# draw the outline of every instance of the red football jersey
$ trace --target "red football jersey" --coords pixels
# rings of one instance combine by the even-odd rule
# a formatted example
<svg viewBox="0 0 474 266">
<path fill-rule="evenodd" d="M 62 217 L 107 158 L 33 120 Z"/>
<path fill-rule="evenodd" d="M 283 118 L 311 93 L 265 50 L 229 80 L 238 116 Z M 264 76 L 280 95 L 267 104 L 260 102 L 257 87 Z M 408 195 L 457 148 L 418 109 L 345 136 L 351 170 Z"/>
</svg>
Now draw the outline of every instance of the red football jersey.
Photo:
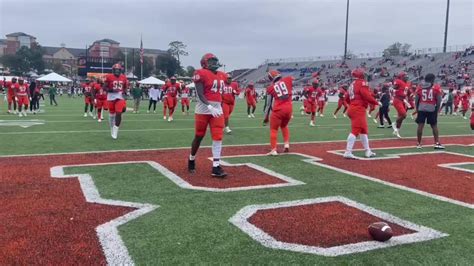
<svg viewBox="0 0 474 266">
<path fill-rule="evenodd" d="M 378 103 L 373 97 L 367 82 L 364 80 L 360 79 L 356 79 L 349 87 L 348 91 L 348 95 L 349 101 L 351 106 L 360 106 L 366 108 L 367 108 L 369 104 L 378 105 Z"/>
<path fill-rule="evenodd" d="M 29 87 L 27 83 L 24 83 L 21 85 L 18 83 L 16 87 L 16 95 L 19 96 L 28 96 L 29 89 L 28 89 Z"/>
<path fill-rule="evenodd" d="M 419 99 L 419 103 L 421 104 L 436 105 L 437 103 L 438 96 L 442 95 L 442 91 L 441 91 L 440 87 L 435 84 L 431 87 L 426 89 L 424 89 L 419 86 L 415 92 Z"/>
<path fill-rule="evenodd" d="M 180 97 L 183 98 L 189 98 L 190 89 L 189 88 L 185 86 L 186 87 L 182 87 L 180 90 Z"/>
<path fill-rule="evenodd" d="M 321 102 L 326 100 L 326 97 L 327 91 L 320 88 L 318 88 L 316 92 L 316 96 L 318 101 Z"/>
<path fill-rule="evenodd" d="M 229 84 L 225 83 L 225 86 L 222 93 L 222 101 L 225 103 L 230 104 L 234 104 L 235 100 L 235 96 L 240 94 L 240 90 L 237 82 L 232 82 Z"/>
<path fill-rule="evenodd" d="M 245 90 L 245 97 L 249 100 L 254 100 L 256 97 L 256 93 L 255 88 L 250 88 L 248 86 Z"/>
<path fill-rule="evenodd" d="M 86 96 L 90 96 L 92 95 L 93 83 L 91 82 L 89 83 L 83 83 L 82 86 L 83 90 L 83 94 Z"/>
<path fill-rule="evenodd" d="M 102 88 L 101 84 L 97 83 L 98 82 L 95 82 L 91 83 L 92 90 L 94 91 L 95 98 L 99 99 L 100 100 L 105 100 L 107 97 L 107 92 Z"/>
<path fill-rule="evenodd" d="M 221 94 L 225 86 L 225 80 L 227 79 L 227 75 L 224 72 L 218 71 L 215 73 L 207 69 L 199 69 L 195 71 L 193 78 L 194 83 L 199 83 L 203 84 L 204 90 L 204 94 L 205 98 L 209 101 L 216 102 L 222 102 L 222 98 Z"/>
<path fill-rule="evenodd" d="M 469 102 L 470 95 L 466 93 L 463 93 L 462 97 L 461 95 L 461 104 L 464 106 L 468 106 Z"/>
<path fill-rule="evenodd" d="M 400 79 L 396 79 L 394 83 L 395 95 L 395 97 L 400 99 L 402 100 L 406 98 L 407 92 L 408 86 L 407 88 L 407 83 Z"/>
<path fill-rule="evenodd" d="M 106 74 L 105 84 L 106 88 L 110 90 L 115 90 L 111 93 L 123 93 L 126 89 L 128 86 L 128 81 L 125 75 L 122 74 L 118 76 L 118 77 L 113 74 L 108 74 L 107 76 Z"/>
<path fill-rule="evenodd" d="M 18 82 L 14 83 L 10 82 L 7 82 L 7 86 L 6 84 L 8 95 L 14 95 L 14 94 L 17 89 L 19 85 Z"/>
<path fill-rule="evenodd" d="M 181 88 L 181 85 L 178 83 L 173 84 L 169 83 L 166 83 L 163 89 L 166 93 L 167 96 L 172 97 L 177 97 L 178 92 Z"/>
<path fill-rule="evenodd" d="M 338 91 L 338 95 L 339 99 L 343 99 L 346 98 L 347 92 L 345 89 L 341 88 L 339 88 Z"/>
<path fill-rule="evenodd" d="M 273 83 L 267 87 L 267 94 L 273 96 L 274 100 L 272 110 L 277 111 L 285 108 L 292 107 L 292 94 L 293 78 L 288 76 L 282 78 L 278 81 Z"/>
</svg>

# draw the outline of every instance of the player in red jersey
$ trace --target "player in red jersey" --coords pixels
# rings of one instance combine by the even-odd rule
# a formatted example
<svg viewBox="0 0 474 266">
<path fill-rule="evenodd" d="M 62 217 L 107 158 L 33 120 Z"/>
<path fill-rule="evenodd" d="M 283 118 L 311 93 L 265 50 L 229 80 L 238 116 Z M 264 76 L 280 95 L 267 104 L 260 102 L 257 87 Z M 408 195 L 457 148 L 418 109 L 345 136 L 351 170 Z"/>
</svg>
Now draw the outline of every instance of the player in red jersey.
<svg viewBox="0 0 474 266">
<path fill-rule="evenodd" d="M 471 113 L 470 120 L 470 124 L 471 130 L 474 130 L 474 94 L 471 94 L 470 101 Z"/>
<path fill-rule="evenodd" d="M 393 128 L 393 134 L 399 138 L 401 138 L 400 133 L 400 129 L 404 119 L 406 118 L 406 106 L 409 105 L 407 101 L 407 91 L 408 89 L 406 81 L 407 81 L 407 74 L 404 72 L 400 72 L 394 82 L 394 88 L 395 92 L 394 95 L 393 104 L 398 114 L 397 118 L 396 123 L 394 121 Z"/>
<path fill-rule="evenodd" d="M 372 104 L 369 104 L 369 109 L 367 115 L 370 118 L 372 118 L 372 113 L 376 108 L 376 106 Z M 378 92 L 377 88 L 375 88 L 371 90 L 371 95 L 372 93 L 373 98 L 377 100 L 379 95 L 379 90 Z M 375 119 L 374 118 L 376 124 L 377 122 L 375 117 Z"/>
<path fill-rule="evenodd" d="M 124 98 L 124 93 L 125 95 L 129 84 L 127 78 L 122 72 L 122 68 L 120 64 L 114 64 L 112 67 L 112 74 L 108 74 L 105 79 L 103 87 L 107 92 L 107 101 L 109 113 L 109 119 L 111 130 L 111 135 L 113 139 L 117 139 L 118 135 L 119 128 L 122 120 L 122 113 L 126 111 L 126 102 Z"/>
<path fill-rule="evenodd" d="M 324 117 L 324 110 L 327 100 L 328 100 L 327 95 L 327 91 L 326 87 L 323 86 L 318 89 L 316 94 L 317 100 L 317 115 L 319 114 L 320 117 Z"/>
<path fill-rule="evenodd" d="M 176 82 L 176 76 L 175 78 L 174 76 L 170 78 L 170 82 L 166 84 L 165 85 L 163 89 L 166 95 L 167 106 L 169 110 L 169 114 L 168 121 L 169 122 L 173 121 L 173 116 L 175 108 L 177 104 L 177 96 L 181 86 L 180 84 Z"/>
<path fill-rule="evenodd" d="M 230 134 L 232 131 L 229 127 L 229 120 L 232 113 L 234 109 L 235 101 L 235 97 L 239 95 L 240 94 L 240 90 L 237 82 L 233 81 L 232 82 L 232 77 L 229 72 L 228 74 L 227 72 L 227 77 L 224 88 L 223 87 L 222 98 L 222 105 L 223 113 L 225 121 L 225 126 L 224 130 L 226 134 Z"/>
<path fill-rule="evenodd" d="M 106 111 L 107 107 L 107 91 L 103 89 L 102 85 L 101 85 L 100 81 L 93 81 L 91 85 L 92 89 L 93 97 L 94 104 L 97 111 L 97 120 L 99 123 L 104 119 L 103 116 L 103 112 L 104 108 Z"/>
<path fill-rule="evenodd" d="M 247 109 L 248 117 L 251 118 L 255 118 L 255 116 L 254 114 L 256 109 L 257 97 L 256 92 L 254 86 L 254 85 L 251 81 L 251 84 L 250 82 L 245 90 L 244 96 L 245 96 L 247 103 Z"/>
<path fill-rule="evenodd" d="M 87 117 L 88 115 L 92 117 L 93 115 L 92 110 L 93 112 L 93 100 L 92 89 L 93 91 L 92 82 L 88 79 L 86 79 L 85 83 L 84 83 L 81 85 L 82 89 L 82 93 L 84 96 L 84 104 L 85 102 L 84 111 L 84 117 Z"/>
<path fill-rule="evenodd" d="M 316 79 L 314 79 L 310 87 L 304 88 L 307 90 L 304 90 L 306 101 L 306 112 L 307 114 L 311 114 L 310 123 L 309 125 L 313 127 L 315 126 L 315 119 L 318 103 L 317 98 L 317 94 L 319 90 L 319 81 Z"/>
<path fill-rule="evenodd" d="M 454 110 L 453 115 L 457 115 L 461 101 L 461 99 L 460 95 L 459 90 L 455 90 L 453 91 L 454 99 Z"/>
<path fill-rule="evenodd" d="M 348 103 L 346 102 L 348 86 L 345 84 L 343 84 L 338 90 L 338 104 L 336 109 L 333 115 L 334 118 L 337 119 L 337 114 L 343 105 L 344 107 L 343 112 L 343 116 L 346 117 L 346 112 L 348 107 Z"/>
<path fill-rule="evenodd" d="M 26 110 L 27 112 L 30 102 L 31 98 L 28 84 L 24 82 L 23 78 L 19 78 L 18 81 L 18 85 L 14 91 L 15 99 L 18 105 L 18 109 L 19 117 L 26 116 L 27 116 Z M 24 105 L 24 109 L 22 108 Z"/>
<path fill-rule="evenodd" d="M 415 115 L 417 115 L 417 112 L 415 104 L 416 91 L 418 87 L 418 85 L 414 83 L 410 83 L 410 86 L 408 90 L 408 102 L 410 106 L 409 110 L 410 109 L 414 110 L 413 111 L 410 115 L 413 120 L 415 119 Z"/>
<path fill-rule="evenodd" d="M 193 78 L 196 87 L 197 99 L 195 110 L 195 136 L 192 144 L 191 151 L 188 162 L 188 171 L 192 173 L 195 172 L 195 157 L 200 146 L 201 142 L 205 135 L 208 125 L 210 128 L 212 143 L 212 147 L 213 165 L 211 175 L 218 178 L 223 178 L 227 175 L 220 165 L 224 124 L 224 118 L 222 108 L 222 98 L 221 93 L 225 86 L 225 82 L 227 78 L 225 73 L 218 71 L 220 64 L 217 57 L 211 53 L 207 53 L 202 58 L 200 62 L 202 68 L 195 71 Z"/>
<path fill-rule="evenodd" d="M 267 155 L 278 155 L 277 148 L 277 139 L 278 131 L 281 127 L 284 143 L 284 152 L 289 152 L 290 136 L 288 125 L 292 116 L 292 94 L 293 80 L 292 76 L 282 77 L 279 71 L 274 70 L 268 71 L 268 78 L 272 83 L 266 88 L 267 97 L 267 101 L 265 113 L 264 126 L 270 121 L 270 140 L 271 150 Z"/>
<path fill-rule="evenodd" d="M 368 135 L 368 126 L 366 112 L 368 105 L 371 104 L 378 105 L 378 103 L 373 97 L 365 77 L 365 71 L 361 68 L 356 68 L 351 73 L 352 77 L 355 79 L 349 87 L 348 94 L 349 107 L 347 113 L 351 121 L 352 130 L 348 137 L 347 142 L 346 150 L 344 154 L 344 158 L 351 159 L 357 158 L 352 153 L 353 147 L 358 136 L 360 135 L 360 139 L 365 150 L 365 155 L 367 158 L 374 157 L 376 154 L 370 150 Z"/>
<path fill-rule="evenodd" d="M 11 82 L 7 82 L 6 86 L 7 90 L 7 97 L 8 109 L 8 113 L 11 113 L 16 114 L 17 112 L 17 102 L 15 99 L 15 91 L 17 90 L 18 86 L 17 78 L 15 77 L 14 76 L 11 80 Z M 12 104 L 13 106 L 13 111 L 12 108 Z"/>
<path fill-rule="evenodd" d="M 471 97 L 470 92 L 470 90 L 466 88 L 464 92 L 461 96 L 461 112 L 464 119 L 467 119 L 466 114 L 469 108 L 469 102 Z"/>
<path fill-rule="evenodd" d="M 310 91 L 311 85 L 309 81 L 308 81 L 305 87 L 303 88 L 302 95 L 304 98 L 303 102 L 303 106 L 300 108 L 301 112 L 301 115 L 310 114 L 311 112 L 308 107 L 308 103 L 309 101 L 307 96 L 308 94 L 309 89 Z"/>
<path fill-rule="evenodd" d="M 441 105 L 442 95 L 441 88 L 434 83 L 435 79 L 435 75 L 430 73 L 425 76 L 424 81 L 420 86 L 415 93 L 415 106 L 418 113 L 416 121 L 418 125 L 417 132 L 417 148 L 420 149 L 422 148 L 421 142 L 422 140 L 423 129 L 426 122 L 431 126 L 434 138 L 435 144 L 434 149 L 444 149 L 444 147 L 440 144 L 439 139 L 439 133 L 437 125 L 437 121 L 438 111 Z"/>
<path fill-rule="evenodd" d="M 180 87 L 179 95 L 181 100 L 182 113 L 188 115 L 189 115 L 190 101 L 189 96 L 190 98 L 190 89 L 182 81 L 181 85 L 181 89 Z"/>
</svg>

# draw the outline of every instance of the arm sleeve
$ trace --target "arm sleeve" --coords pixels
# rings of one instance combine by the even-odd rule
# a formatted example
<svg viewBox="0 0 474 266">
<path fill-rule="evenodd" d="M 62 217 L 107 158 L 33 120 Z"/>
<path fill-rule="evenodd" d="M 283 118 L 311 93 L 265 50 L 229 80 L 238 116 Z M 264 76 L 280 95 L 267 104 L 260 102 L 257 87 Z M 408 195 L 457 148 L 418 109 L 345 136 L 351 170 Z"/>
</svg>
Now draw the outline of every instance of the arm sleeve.
<svg viewBox="0 0 474 266">
<path fill-rule="evenodd" d="M 269 116 L 271 112 L 273 100 L 273 96 L 271 94 L 267 94 L 266 100 L 265 103 L 265 111 L 264 109 L 265 115 L 266 120 Z"/>
</svg>

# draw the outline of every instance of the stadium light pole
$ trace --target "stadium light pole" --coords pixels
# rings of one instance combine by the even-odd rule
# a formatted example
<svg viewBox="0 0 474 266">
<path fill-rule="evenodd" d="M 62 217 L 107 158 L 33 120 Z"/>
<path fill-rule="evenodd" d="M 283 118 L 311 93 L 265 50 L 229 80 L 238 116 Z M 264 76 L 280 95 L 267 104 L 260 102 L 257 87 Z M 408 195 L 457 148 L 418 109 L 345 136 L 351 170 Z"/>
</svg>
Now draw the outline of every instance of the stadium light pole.
<svg viewBox="0 0 474 266">
<path fill-rule="evenodd" d="M 346 21 L 345 34 L 345 38 L 344 55 L 344 62 L 347 58 L 347 47 L 348 31 L 348 27 L 349 11 L 349 0 L 347 0 L 346 15 Z"/>
<path fill-rule="evenodd" d="M 446 53 L 447 43 L 448 26 L 449 16 L 450 0 L 447 0 L 447 4 L 446 15 L 445 27 L 444 40 L 443 53 Z"/>
</svg>

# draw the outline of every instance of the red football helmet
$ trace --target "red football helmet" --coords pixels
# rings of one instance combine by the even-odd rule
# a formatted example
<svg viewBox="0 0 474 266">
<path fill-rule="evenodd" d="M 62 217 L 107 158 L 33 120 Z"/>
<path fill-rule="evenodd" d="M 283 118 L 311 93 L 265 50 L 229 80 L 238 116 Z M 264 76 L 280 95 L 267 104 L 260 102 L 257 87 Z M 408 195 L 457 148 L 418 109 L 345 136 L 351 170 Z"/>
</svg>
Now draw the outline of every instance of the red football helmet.
<svg viewBox="0 0 474 266">
<path fill-rule="evenodd" d="M 206 53 L 201 59 L 200 63 L 202 68 L 207 69 L 214 71 L 216 71 L 220 66 L 218 58 L 213 54 L 211 53 Z"/>
<path fill-rule="evenodd" d="M 268 74 L 268 78 L 270 81 L 274 81 L 280 78 L 281 78 L 281 73 L 279 71 L 275 70 L 271 70 L 266 74 Z"/>
<path fill-rule="evenodd" d="M 364 69 L 360 68 L 356 68 L 352 70 L 351 75 L 352 77 L 360 79 L 364 79 L 365 75 L 365 73 Z"/>
<path fill-rule="evenodd" d="M 404 80 L 407 78 L 407 73 L 402 71 L 403 72 L 400 72 L 397 76 L 397 78 Z"/>
<path fill-rule="evenodd" d="M 254 83 L 253 82 L 249 82 L 248 85 L 248 87 L 254 87 Z"/>
</svg>

